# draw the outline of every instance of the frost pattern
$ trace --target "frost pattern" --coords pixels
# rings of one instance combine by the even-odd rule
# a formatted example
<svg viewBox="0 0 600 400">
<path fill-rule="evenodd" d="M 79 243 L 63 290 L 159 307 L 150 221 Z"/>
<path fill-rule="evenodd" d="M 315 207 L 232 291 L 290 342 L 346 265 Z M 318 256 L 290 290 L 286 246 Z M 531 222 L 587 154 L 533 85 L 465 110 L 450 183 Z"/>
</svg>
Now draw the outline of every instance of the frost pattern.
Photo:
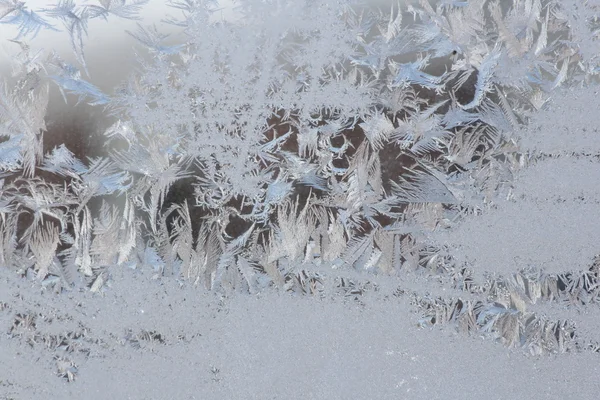
<svg viewBox="0 0 600 400">
<path fill-rule="evenodd" d="M 92 292 L 103 291 L 116 267 L 149 268 L 158 276 L 171 276 L 214 291 L 256 293 L 270 286 L 295 293 L 360 295 L 405 274 L 433 274 L 466 297 L 477 296 L 479 300 L 431 299 L 416 289 L 414 305 L 438 316 L 423 323 L 461 322 L 466 330 L 495 335 L 508 345 L 528 347 L 534 353 L 572 349 L 564 341 L 543 347 L 535 332 L 558 328 L 563 323 L 529 318 L 524 305 L 542 298 L 551 302 L 568 295 L 595 296 L 592 284 L 577 286 L 576 274 L 593 267 L 596 207 L 593 190 L 576 188 L 572 178 L 596 167 L 595 135 L 586 131 L 582 136 L 569 124 L 538 124 L 538 133 L 530 131 L 560 87 L 589 99 L 597 87 L 597 7 L 592 3 L 540 0 L 399 3 L 379 13 L 353 2 L 240 0 L 238 22 L 211 20 L 219 5 L 213 0 L 170 1 L 178 16 L 167 20 L 186 34 L 184 42 L 169 46 L 159 29 L 141 26 L 132 34 L 152 57 L 139 57 L 139 71 L 111 93 L 102 93 L 89 74 L 84 51 L 89 19 L 136 18 L 145 1 L 98 1 L 99 5 L 79 5 L 70 0 L 34 12 L 17 0 L 0 0 L 0 21 L 18 27 L 13 83 L 5 82 L 0 89 L 0 262 L 59 291 L 86 285 Z M 57 86 L 67 103 L 75 99 L 103 109 L 115 122 L 102 135 L 105 156 L 84 155 L 68 143 L 54 147 L 45 146 L 45 115 L 51 84 Z M 78 65 L 71 65 L 54 53 L 33 53 L 25 42 L 44 29 L 56 29 L 59 22 L 68 34 Z M 563 138 L 545 131 L 566 127 L 573 149 L 560 149 Z M 573 253 L 554 254 L 556 248 L 573 248 Z M 523 291 L 525 269 L 532 285 Z M 521 330 L 524 319 L 537 325 Z M 543 232 L 553 239 L 536 241 Z M 554 188 L 561 177 L 567 185 Z M 573 207 L 583 212 L 574 218 Z"/>
</svg>

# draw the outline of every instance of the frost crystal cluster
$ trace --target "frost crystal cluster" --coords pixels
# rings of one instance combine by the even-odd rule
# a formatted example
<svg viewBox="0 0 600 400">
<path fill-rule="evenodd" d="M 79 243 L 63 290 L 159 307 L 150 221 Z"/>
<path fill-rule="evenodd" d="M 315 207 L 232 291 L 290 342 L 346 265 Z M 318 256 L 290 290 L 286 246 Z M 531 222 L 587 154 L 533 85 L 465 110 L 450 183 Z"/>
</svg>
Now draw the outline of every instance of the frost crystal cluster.
<svg viewBox="0 0 600 400">
<path fill-rule="evenodd" d="M 528 227 L 518 201 L 555 188 L 538 174 L 545 160 L 559 158 L 551 167 L 564 173 L 569 157 L 577 157 L 577 176 L 588 168 L 597 169 L 598 135 L 572 122 L 549 126 L 544 114 L 560 89 L 588 96 L 580 107 L 595 105 L 599 67 L 598 7 L 594 2 L 543 0 L 402 1 L 379 10 L 355 1 L 271 0 L 240 0 L 235 3 L 240 17 L 233 22 L 211 18 L 220 6 L 212 0 L 170 1 L 174 16 L 166 20 L 185 35 L 179 43 L 168 43 L 158 28 L 141 26 L 130 34 L 139 41 L 137 72 L 109 94 L 99 90 L 90 74 L 84 52 L 90 19 L 136 19 L 145 0 L 99 0 L 97 6 L 62 0 L 46 9 L 32 10 L 18 0 L 0 0 L 0 22 L 18 27 L 13 74 L 0 87 L 0 266 L 15 269 L 58 291 L 84 286 L 100 292 L 116 267 L 151 268 L 159 276 L 171 276 L 214 291 L 255 293 L 271 286 L 298 293 L 358 295 L 407 274 L 428 274 L 457 290 L 452 298 L 425 296 L 422 289 L 397 291 L 411 296 L 424 315 L 423 324 L 457 322 L 464 330 L 488 332 L 508 344 L 524 346 L 533 352 L 562 351 L 577 345 L 564 322 L 549 321 L 529 312 L 526 305 L 575 297 L 597 303 L 598 271 L 592 237 L 600 232 L 584 219 L 562 217 L 553 239 L 544 244 L 523 233 Z M 51 147 L 45 123 L 49 94 L 59 88 L 67 104 L 86 101 L 114 123 L 101 136 L 104 156 L 83 155 L 68 142 Z M 26 41 L 61 24 L 76 56 L 74 66 L 52 52 L 32 52 Z M 549 251 L 570 239 L 560 231 L 569 220 L 586 228 L 586 242 L 573 243 L 580 272 L 558 265 Z M 555 207 L 548 202 L 532 206 L 535 224 Z M 585 203 L 592 216 L 597 214 L 597 203 Z M 576 286 L 581 273 L 592 283 Z M 573 151 L 562 147 L 563 139 L 573 143 Z M 582 191 L 579 202 L 593 198 Z"/>
</svg>

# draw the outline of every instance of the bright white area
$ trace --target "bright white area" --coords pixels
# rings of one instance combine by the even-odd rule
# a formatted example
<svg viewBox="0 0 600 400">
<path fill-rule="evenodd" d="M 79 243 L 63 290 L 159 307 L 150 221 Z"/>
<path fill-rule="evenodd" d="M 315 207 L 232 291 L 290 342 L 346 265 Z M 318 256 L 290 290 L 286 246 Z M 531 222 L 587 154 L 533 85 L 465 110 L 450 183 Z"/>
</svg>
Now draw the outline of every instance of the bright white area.
<svg viewBox="0 0 600 400">
<path fill-rule="evenodd" d="M 126 31 L 137 31 L 137 23 L 145 27 L 156 25 L 159 32 L 171 34 L 166 43 L 177 43 L 182 37 L 182 28 L 165 23 L 164 19 L 171 17 L 178 19 L 182 16 L 182 11 L 169 6 L 167 0 L 149 0 L 140 13 L 141 20 L 136 21 L 119 18 L 111 15 L 107 21 L 99 17 L 88 24 L 88 35 L 85 45 L 85 54 L 90 74 L 89 80 L 106 92 L 110 93 L 114 87 L 126 79 L 135 67 L 135 54 L 133 50 L 144 51 L 135 39 L 126 33 Z M 54 50 L 64 59 L 76 65 L 68 34 L 59 20 L 47 18 L 60 32 L 43 29 L 34 40 L 25 40 L 33 50 Z M 18 32 L 15 26 L 0 24 L 0 76 L 8 76 L 10 72 L 9 61 L 21 48 L 8 40 L 15 38 Z M 236 0 L 219 0 L 220 10 L 213 15 L 215 19 L 231 20 L 236 18 Z M 35 11 L 50 7 L 58 2 L 54 0 L 24 0 L 29 9 Z M 366 0 L 365 3 L 375 7 L 382 7 L 386 9 L 398 1 L 389 0 Z M 98 4 L 97 1 L 88 0 L 86 4 Z M 76 4 L 85 4 L 85 1 L 77 0 Z"/>
<path fill-rule="evenodd" d="M 161 33 L 166 33 L 173 35 L 166 41 L 176 41 L 183 28 L 173 26 L 164 22 L 167 17 L 174 17 L 180 19 L 183 11 L 169 6 L 165 0 L 149 0 L 140 13 L 141 20 L 129 20 L 116 17 L 111 15 L 107 21 L 101 18 L 92 19 L 88 25 L 88 36 L 85 42 L 84 50 L 92 81 L 104 90 L 110 89 L 125 79 L 135 66 L 135 59 L 134 48 L 139 51 L 142 47 L 126 31 L 137 32 L 137 23 L 145 27 L 155 25 Z M 54 50 L 64 59 L 76 65 L 75 59 L 67 31 L 58 19 L 46 18 L 58 31 L 44 29 L 33 39 L 21 39 L 29 44 L 33 50 Z M 14 25 L 0 24 L 0 73 L 3 75 L 9 72 L 9 64 L 1 60 L 10 60 L 21 48 L 8 40 L 17 37 L 18 31 Z M 222 9 L 215 14 L 215 18 L 229 19 L 235 15 L 233 0 L 224 0 L 219 2 Z M 46 8 L 51 8 L 57 1 L 39 0 L 24 0 L 30 10 L 36 11 Z M 87 4 L 97 4 L 97 2 L 88 1 Z M 85 4 L 81 0 L 76 4 Z"/>
</svg>

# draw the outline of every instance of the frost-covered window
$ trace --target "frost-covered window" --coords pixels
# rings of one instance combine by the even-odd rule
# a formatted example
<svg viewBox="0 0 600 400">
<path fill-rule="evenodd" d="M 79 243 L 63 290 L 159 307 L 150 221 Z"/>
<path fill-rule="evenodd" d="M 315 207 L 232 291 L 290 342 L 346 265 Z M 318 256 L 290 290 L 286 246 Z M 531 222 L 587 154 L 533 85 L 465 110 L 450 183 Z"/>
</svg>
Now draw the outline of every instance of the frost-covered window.
<svg viewBox="0 0 600 400">
<path fill-rule="evenodd" d="M 151 271 L 155 278 L 168 277 L 207 292 L 257 294 L 271 289 L 323 297 L 339 294 L 352 297 L 383 291 L 411 298 L 424 326 L 452 323 L 466 333 L 478 332 L 534 354 L 600 348 L 590 335 L 577 333 L 575 322 L 545 316 L 540 304 L 598 305 L 599 295 L 598 135 L 599 9 L 595 2 L 544 0 L 399 1 L 371 3 L 303 0 L 171 1 L 161 24 L 145 24 L 142 18 L 148 0 L 59 1 L 37 7 L 18 0 L 0 0 L 1 44 L 11 56 L 0 85 L 0 265 L 58 293 L 75 289 L 105 292 L 115 272 L 125 268 Z M 139 22 L 122 29 L 135 42 L 122 56 L 124 65 L 136 65 L 112 87 L 95 76 L 102 73 L 98 47 L 106 29 L 118 29 L 122 21 Z M 41 50 L 32 43 L 48 33 L 70 46 L 69 54 L 50 45 Z M 78 128 L 60 121 L 68 115 Z"/>
</svg>

